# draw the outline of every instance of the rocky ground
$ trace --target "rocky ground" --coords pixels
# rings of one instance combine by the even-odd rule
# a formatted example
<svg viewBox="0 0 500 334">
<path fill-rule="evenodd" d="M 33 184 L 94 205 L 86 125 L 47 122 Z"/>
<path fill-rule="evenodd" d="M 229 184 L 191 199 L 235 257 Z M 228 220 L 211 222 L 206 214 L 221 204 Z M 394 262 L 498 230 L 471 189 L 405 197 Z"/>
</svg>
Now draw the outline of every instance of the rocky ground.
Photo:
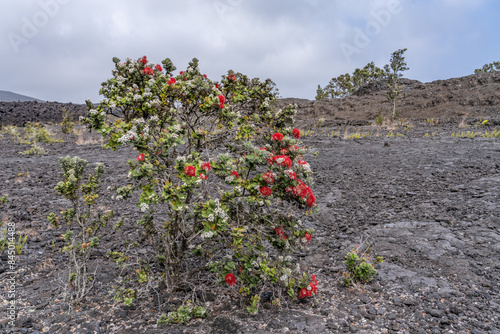
<svg viewBox="0 0 500 334">
<path fill-rule="evenodd" d="M 28 146 L 15 143 L 9 135 L 3 135 L 0 165 L 0 197 L 8 194 L 8 202 L 0 206 L 2 229 L 14 221 L 17 234 L 29 236 L 12 272 L 4 252 L 0 257 L 0 283 L 4 302 L 0 306 L 0 333 L 394 333 L 500 333 L 500 138 L 488 138 L 484 135 L 500 128 L 499 76 L 492 74 L 432 83 L 435 87 L 419 88 L 420 83 L 408 82 L 408 95 L 415 100 L 402 103 L 402 120 L 396 124 L 370 125 L 381 108 L 387 116 L 391 107 L 382 100 L 383 92 L 375 87 L 359 96 L 346 98 L 343 105 L 337 101 L 308 101 L 292 99 L 283 102 L 297 102 L 300 111 L 299 124 L 306 143 L 316 148 L 319 154 L 307 158 L 315 172 L 315 191 L 320 212 L 307 223 L 316 230 L 308 254 L 296 254 L 296 260 L 318 276 L 319 292 L 316 299 L 300 303 L 291 303 L 278 310 L 266 304 L 257 316 L 249 316 L 228 294 L 223 305 L 212 305 L 211 317 L 182 326 L 156 325 L 159 315 L 173 309 L 172 296 L 164 294 L 160 289 L 145 289 L 130 307 L 113 301 L 109 294 L 122 270 L 105 256 L 108 251 L 123 248 L 124 240 L 134 238 L 137 229 L 133 223 L 140 211 L 131 203 L 115 202 L 110 195 L 104 197 L 104 207 L 113 209 L 130 224 L 120 231 L 110 229 L 91 260 L 92 269 L 96 269 L 94 288 L 83 305 L 70 309 L 63 296 L 66 277 L 65 256 L 59 250 L 63 245 L 60 229 L 53 228 L 46 220 L 48 212 L 57 212 L 69 204 L 53 190 L 60 177 L 59 157 L 69 155 L 105 164 L 104 188 L 126 179 L 127 169 L 125 162 L 136 155 L 124 149 L 113 152 L 102 149 L 97 137 L 87 134 L 61 136 L 58 125 L 51 127 L 65 142 L 42 145 L 50 152 L 44 155 L 20 155 Z M 376 266 L 378 273 L 372 283 L 343 287 L 343 257 L 354 247 L 370 244 L 371 257 L 383 256 L 384 262 Z M 0 124 L 22 124 L 26 121 L 58 122 L 59 105 L 50 106 L 52 118 L 36 119 L 23 104 L 6 113 L 4 103 L 0 105 Z M 9 324 L 9 304 L 5 300 L 12 291 L 10 278 L 15 280 L 15 327 Z M 436 109 L 430 112 L 426 99 L 435 100 Z M 427 95 L 410 95 L 411 91 L 427 91 Z M 465 100 L 476 101 L 471 105 L 461 105 Z M 456 94 L 455 104 L 449 94 Z"/>
<path fill-rule="evenodd" d="M 8 304 L 0 305 L 1 332 L 12 333 L 283 333 L 500 333 L 500 261 L 500 138 L 452 138 L 451 133 L 468 131 L 475 134 L 490 132 L 500 126 L 484 126 L 472 119 L 467 126 L 460 128 L 456 123 L 438 124 L 414 121 L 390 128 L 379 126 L 349 127 L 319 127 L 306 132 L 305 142 L 318 150 L 319 156 L 308 158 L 316 174 L 315 190 L 321 211 L 309 224 L 317 230 L 310 252 L 298 258 L 301 264 L 317 274 L 320 293 L 315 301 L 288 305 L 288 309 L 263 309 L 258 316 L 250 316 L 231 303 L 215 310 L 209 319 L 195 321 L 187 326 L 156 326 L 157 317 L 169 307 L 164 297 L 144 296 L 130 307 L 111 301 L 108 294 L 119 274 L 117 265 L 105 258 L 107 251 L 119 246 L 132 230 L 110 231 L 91 262 L 99 268 L 96 277 L 97 283 L 86 304 L 70 311 L 62 298 L 65 257 L 57 249 L 63 245 L 58 237 L 62 231 L 51 228 L 45 219 L 46 215 L 67 205 L 53 190 L 59 178 L 58 156 L 77 155 L 92 162 L 104 162 L 107 170 L 104 187 L 126 177 L 125 161 L 134 155 L 126 151 L 111 152 L 103 150 L 88 134 L 86 140 L 65 135 L 65 143 L 45 144 L 50 153 L 42 156 L 24 156 L 17 153 L 27 148 L 4 137 L 2 141 L 3 153 L 0 169 L 1 194 L 8 194 L 8 203 L 2 207 L 2 222 L 15 222 L 18 234 L 28 234 L 28 241 L 17 260 L 15 275 L 9 274 L 5 254 L 2 258 L 2 287 L 10 276 L 16 279 L 16 327 L 8 326 Z M 342 285 L 343 257 L 352 247 L 371 243 L 372 256 L 384 256 L 385 262 L 377 266 L 378 274 L 372 283 L 347 288 Z M 120 207 L 120 215 L 125 218 L 134 217 L 139 211 L 131 205 Z M 108 198 L 106 205 L 113 207 L 120 205 Z"/>
</svg>

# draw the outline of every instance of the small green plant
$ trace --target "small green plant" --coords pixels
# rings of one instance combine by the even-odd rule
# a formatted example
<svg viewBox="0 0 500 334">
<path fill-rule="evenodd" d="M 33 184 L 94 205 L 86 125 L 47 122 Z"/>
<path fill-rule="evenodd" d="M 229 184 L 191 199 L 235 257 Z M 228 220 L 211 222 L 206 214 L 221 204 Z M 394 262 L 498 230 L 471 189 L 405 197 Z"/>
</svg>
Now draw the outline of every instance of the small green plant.
<svg viewBox="0 0 500 334">
<path fill-rule="evenodd" d="M 357 282 L 363 283 L 367 283 L 373 279 L 377 273 L 377 271 L 371 263 L 368 254 L 363 253 L 359 257 L 360 249 L 356 245 L 356 248 L 347 253 L 345 259 L 343 263 L 346 269 L 347 270 L 343 273 L 344 281 L 344 285 L 349 286 Z M 377 257 L 375 263 L 379 263 L 383 262 L 383 257 Z"/>
<path fill-rule="evenodd" d="M 63 107 L 62 110 L 62 117 L 63 119 L 61 125 L 61 132 L 65 134 L 72 134 L 74 131 L 74 124 L 73 117 L 72 113 L 67 110 L 67 109 Z"/>
<path fill-rule="evenodd" d="M 9 247 L 9 243 L 10 244 L 14 243 L 14 249 L 15 255 L 19 256 L 20 255 L 22 254 L 23 248 L 27 241 L 28 235 L 22 236 L 20 234 L 17 240 L 14 238 L 16 237 L 8 238 L 8 235 L 7 230 L 4 229 L 1 233 L 2 233 L 2 235 L 0 239 L 0 254 L 2 254 L 6 247 Z"/>
<path fill-rule="evenodd" d="M 437 125 L 439 124 L 439 120 L 435 120 L 434 118 L 427 118 L 427 123 L 431 124 L 432 125 Z"/>
<path fill-rule="evenodd" d="M 384 117 L 382 113 L 382 111 L 380 111 L 375 119 L 375 124 L 378 125 L 382 125 L 384 121 Z"/>
<path fill-rule="evenodd" d="M 20 235 L 17 240 L 16 244 L 15 245 L 15 251 L 16 255 L 21 255 L 22 253 L 23 248 L 26 243 L 28 236 L 29 235 L 25 235 L 24 238 Z"/>
<path fill-rule="evenodd" d="M 369 136 L 372 134 L 369 132 L 359 132 L 359 131 L 351 133 L 347 133 L 347 130 L 344 136 L 344 139 L 361 139 Z"/>
<path fill-rule="evenodd" d="M 3 205 L 8 203 L 8 195 L 4 195 L 0 197 L 0 205 Z"/>
<path fill-rule="evenodd" d="M 430 133 L 425 133 L 424 137 L 432 137 L 437 136 L 438 132 L 439 131 L 435 131 L 433 132 L 429 134 Z"/>
<path fill-rule="evenodd" d="M 18 129 L 16 126 L 12 125 L 5 125 L 7 126 L 2 126 L 1 131 L 0 129 L 0 134 L 4 134 L 16 137 L 19 136 Z"/>
<path fill-rule="evenodd" d="M 55 138 L 53 133 L 49 130 L 42 124 L 38 123 L 28 123 L 24 126 L 23 133 L 23 137 L 21 140 L 21 144 L 45 143 L 54 143 L 63 142 L 63 140 Z"/>
<path fill-rule="evenodd" d="M 44 155 L 49 153 L 49 151 L 42 147 L 37 143 L 32 143 L 31 146 L 31 148 L 27 150 L 19 152 L 19 154 L 26 155 Z"/>
<path fill-rule="evenodd" d="M 185 304 L 180 306 L 176 311 L 168 313 L 168 315 L 164 314 L 159 317 L 158 322 L 159 325 L 166 323 L 167 324 L 184 324 L 188 323 L 191 319 L 196 318 L 205 318 L 208 314 L 207 310 L 201 306 L 192 304 L 192 302 L 188 300 Z"/>
<path fill-rule="evenodd" d="M 87 182 L 83 184 L 84 178 L 84 172 L 87 165 L 87 161 L 78 157 L 67 157 L 59 159 L 63 172 L 62 179 L 55 188 L 58 193 L 71 202 L 71 207 L 61 212 L 63 218 L 64 226 L 68 228 L 67 232 L 61 235 L 66 244 L 61 250 L 68 255 L 68 280 L 69 292 L 67 292 L 66 298 L 76 303 L 82 300 L 92 288 L 94 281 L 88 270 L 88 261 L 93 249 L 99 245 L 99 238 L 107 223 L 113 215 L 112 211 L 105 211 L 98 209 L 97 203 L 99 198 L 99 192 L 100 178 L 104 171 L 102 164 L 97 164 L 93 174 L 87 175 Z M 51 212 L 46 219 L 54 226 L 59 226 L 59 220 L 55 214 Z"/>
<path fill-rule="evenodd" d="M 462 131 L 458 131 L 460 132 L 453 132 L 451 135 L 451 137 L 462 138 L 474 138 L 482 135 L 480 133 L 472 131 L 466 131 L 468 132 Z"/>
<path fill-rule="evenodd" d="M 488 138 L 500 138 L 500 130 L 493 130 L 495 131 L 488 132 L 488 131 L 483 134 L 483 137 Z"/>
<path fill-rule="evenodd" d="M 59 219 L 55 213 L 49 213 L 48 217 L 47 215 L 47 220 L 50 224 L 56 228 L 60 228 Z"/>
</svg>

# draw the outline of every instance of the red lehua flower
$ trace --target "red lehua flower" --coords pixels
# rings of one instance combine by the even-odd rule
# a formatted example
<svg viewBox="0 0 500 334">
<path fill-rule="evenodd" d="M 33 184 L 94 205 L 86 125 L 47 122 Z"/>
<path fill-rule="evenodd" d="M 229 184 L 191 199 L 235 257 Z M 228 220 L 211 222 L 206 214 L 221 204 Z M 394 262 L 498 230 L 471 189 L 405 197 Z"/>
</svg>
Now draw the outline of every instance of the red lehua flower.
<svg viewBox="0 0 500 334">
<path fill-rule="evenodd" d="M 263 147 L 260 147 L 259 150 L 263 151 L 267 151 L 267 148 Z"/>
<path fill-rule="evenodd" d="M 308 163 L 306 161 L 299 159 L 297 163 L 300 165 L 305 165 Z"/>
<path fill-rule="evenodd" d="M 220 109 L 224 109 L 224 104 L 220 104 Z"/>
<path fill-rule="evenodd" d="M 268 183 L 273 183 L 274 181 L 274 177 L 272 172 L 270 171 L 267 172 L 262 175 L 262 178 Z"/>
<path fill-rule="evenodd" d="M 194 166 L 190 165 L 189 165 L 184 168 L 184 172 L 187 176 L 191 177 L 195 176 L 196 172 L 196 170 Z"/>
<path fill-rule="evenodd" d="M 262 196 L 266 197 L 271 195 L 272 194 L 272 190 L 268 187 L 263 186 L 263 187 L 260 188 L 260 192 Z"/>
<path fill-rule="evenodd" d="M 198 175 L 200 179 L 205 180 L 207 180 L 208 176 L 204 174 L 200 173 Z"/>
<path fill-rule="evenodd" d="M 155 67 L 155 69 L 161 72 L 163 70 L 161 66 L 162 65 L 157 64 Z"/>
<path fill-rule="evenodd" d="M 286 235 L 281 228 L 277 227 L 274 230 L 276 234 L 280 239 L 285 240 L 287 239 Z"/>
<path fill-rule="evenodd" d="M 292 146 L 288 147 L 288 151 L 291 152 L 297 152 L 298 150 L 298 149 L 297 145 L 290 145 Z"/>
<path fill-rule="evenodd" d="M 295 128 L 292 131 L 293 138 L 294 137 L 298 139 L 300 138 L 300 130 Z"/>
<path fill-rule="evenodd" d="M 312 281 L 316 286 L 318 283 L 316 277 L 313 273 L 311 276 Z"/>
<path fill-rule="evenodd" d="M 148 57 L 144 56 L 138 61 L 144 63 L 142 64 L 147 64 L 148 62 L 147 58 Z"/>
<path fill-rule="evenodd" d="M 224 95 L 219 95 L 218 98 L 221 105 L 225 103 L 225 99 Z"/>
<path fill-rule="evenodd" d="M 286 155 L 287 153 L 287 149 L 286 148 L 282 148 L 280 151 L 281 156 L 282 155 Z"/>
<path fill-rule="evenodd" d="M 179 74 L 182 75 L 184 74 L 184 71 L 180 71 Z"/>
<path fill-rule="evenodd" d="M 309 187 L 308 191 L 308 195 L 306 200 L 306 204 L 310 207 L 314 206 L 316 202 L 316 198 L 311 189 Z"/>
<path fill-rule="evenodd" d="M 236 278 L 233 274 L 229 273 L 225 276 L 225 282 L 230 286 L 234 286 L 236 283 Z"/>
<path fill-rule="evenodd" d="M 139 161 L 143 161 L 145 157 L 145 155 L 146 154 L 142 153 L 136 158 L 138 162 Z"/>
<path fill-rule="evenodd" d="M 204 76 L 202 77 L 207 78 L 207 75 L 205 74 L 202 75 Z"/>
<path fill-rule="evenodd" d="M 143 73 L 148 75 L 152 75 L 154 74 L 154 70 L 152 68 L 146 67 L 143 69 Z"/>
<path fill-rule="evenodd" d="M 311 289 L 310 292 L 313 292 L 311 293 L 317 294 L 317 285 L 312 282 L 310 284 Z"/>
<path fill-rule="evenodd" d="M 236 179 L 240 177 L 239 176 L 238 172 L 233 170 L 230 175 L 234 176 Z"/>
<path fill-rule="evenodd" d="M 176 83 L 176 81 L 174 77 L 171 77 L 167 83 L 168 85 L 172 85 Z"/>
<path fill-rule="evenodd" d="M 202 169 L 206 170 L 204 171 L 209 171 L 211 168 L 211 166 L 209 162 L 207 160 L 206 162 L 202 162 L 201 165 Z"/>
<path fill-rule="evenodd" d="M 307 232 L 305 232 L 304 237 L 306 239 L 306 243 L 308 243 L 311 239 L 312 238 L 311 234 L 310 234 Z"/>
<path fill-rule="evenodd" d="M 308 297 L 308 290 L 304 288 L 303 287 L 300 291 L 298 298 L 299 296 L 299 298 L 303 298 Z"/>
<path fill-rule="evenodd" d="M 283 167 L 287 167 L 290 168 L 292 164 L 292 162 L 290 158 L 288 156 L 284 155 L 280 155 L 278 156 L 272 156 L 272 161 Z"/>
<path fill-rule="evenodd" d="M 228 79 L 233 80 L 231 81 L 235 81 L 236 80 L 236 76 L 234 75 L 228 75 Z"/>
<path fill-rule="evenodd" d="M 272 135 L 271 139 L 274 141 L 279 141 L 283 140 L 283 136 L 284 138 L 283 134 L 279 133 L 276 133 Z"/>
<path fill-rule="evenodd" d="M 215 88 L 219 88 L 220 86 L 221 85 L 217 84 L 216 83 Z"/>
</svg>

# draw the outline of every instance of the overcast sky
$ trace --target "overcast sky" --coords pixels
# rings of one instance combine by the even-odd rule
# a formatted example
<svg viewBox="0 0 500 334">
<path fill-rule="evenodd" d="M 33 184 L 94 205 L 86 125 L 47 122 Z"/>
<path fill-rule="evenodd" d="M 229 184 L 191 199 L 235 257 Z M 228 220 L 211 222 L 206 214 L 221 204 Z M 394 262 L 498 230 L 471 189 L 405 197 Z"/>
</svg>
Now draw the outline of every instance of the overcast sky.
<svg viewBox="0 0 500 334">
<path fill-rule="evenodd" d="M 373 61 L 380 67 L 389 62 L 391 52 L 406 47 L 405 57 L 410 69 L 404 76 L 425 82 L 472 74 L 475 68 L 500 59 L 500 1 L 494 0 L 194 0 L 143 0 L 139 1 L 111 0 L 0 0 L 0 89 L 34 97 L 42 100 L 81 103 L 88 97 L 98 103 L 100 83 L 110 77 L 113 66 L 112 57 L 136 59 L 146 54 L 151 62 L 159 63 L 166 58 L 171 58 L 179 71 L 185 69 L 190 59 L 197 57 L 200 61 L 200 70 L 216 81 L 230 69 L 263 79 L 270 78 L 277 84 L 281 96 L 314 99 L 318 83 L 323 86 L 332 78 Z"/>
</svg>

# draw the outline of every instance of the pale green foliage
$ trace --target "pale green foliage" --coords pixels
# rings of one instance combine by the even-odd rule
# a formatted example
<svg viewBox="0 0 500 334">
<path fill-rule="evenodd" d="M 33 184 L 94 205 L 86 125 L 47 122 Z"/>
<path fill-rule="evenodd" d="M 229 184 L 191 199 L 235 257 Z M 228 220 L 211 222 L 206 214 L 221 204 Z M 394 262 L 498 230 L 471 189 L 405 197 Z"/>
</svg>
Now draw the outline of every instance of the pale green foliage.
<svg viewBox="0 0 500 334">
<path fill-rule="evenodd" d="M 101 233 L 113 214 L 110 210 L 104 212 L 97 207 L 99 195 L 100 178 L 104 171 L 102 164 L 97 164 L 93 174 L 87 174 L 87 182 L 84 183 L 84 173 L 88 162 L 78 157 L 71 157 L 67 156 L 59 160 L 63 172 L 62 179 L 57 185 L 55 189 L 58 193 L 71 202 L 71 207 L 61 212 L 66 232 L 62 235 L 66 243 L 62 251 L 68 254 L 68 288 L 66 298 L 76 302 L 81 301 L 93 286 L 92 276 L 88 273 L 88 261 L 93 249 L 98 246 Z M 50 213 L 46 219 L 55 227 L 60 227 L 59 219 L 54 213 Z"/>
<path fill-rule="evenodd" d="M 184 305 L 180 305 L 177 311 L 171 312 L 168 315 L 162 314 L 158 320 L 158 324 L 160 325 L 164 323 L 169 324 L 185 324 L 189 322 L 193 318 L 205 318 L 208 314 L 207 309 L 199 305 L 194 305 L 189 301 Z"/>
<path fill-rule="evenodd" d="M 73 115 L 67 109 L 63 107 L 62 110 L 63 114 L 62 115 L 63 119 L 61 125 L 61 132 L 65 134 L 72 134 L 74 131 L 74 126 L 75 124 L 73 120 Z"/>
</svg>

